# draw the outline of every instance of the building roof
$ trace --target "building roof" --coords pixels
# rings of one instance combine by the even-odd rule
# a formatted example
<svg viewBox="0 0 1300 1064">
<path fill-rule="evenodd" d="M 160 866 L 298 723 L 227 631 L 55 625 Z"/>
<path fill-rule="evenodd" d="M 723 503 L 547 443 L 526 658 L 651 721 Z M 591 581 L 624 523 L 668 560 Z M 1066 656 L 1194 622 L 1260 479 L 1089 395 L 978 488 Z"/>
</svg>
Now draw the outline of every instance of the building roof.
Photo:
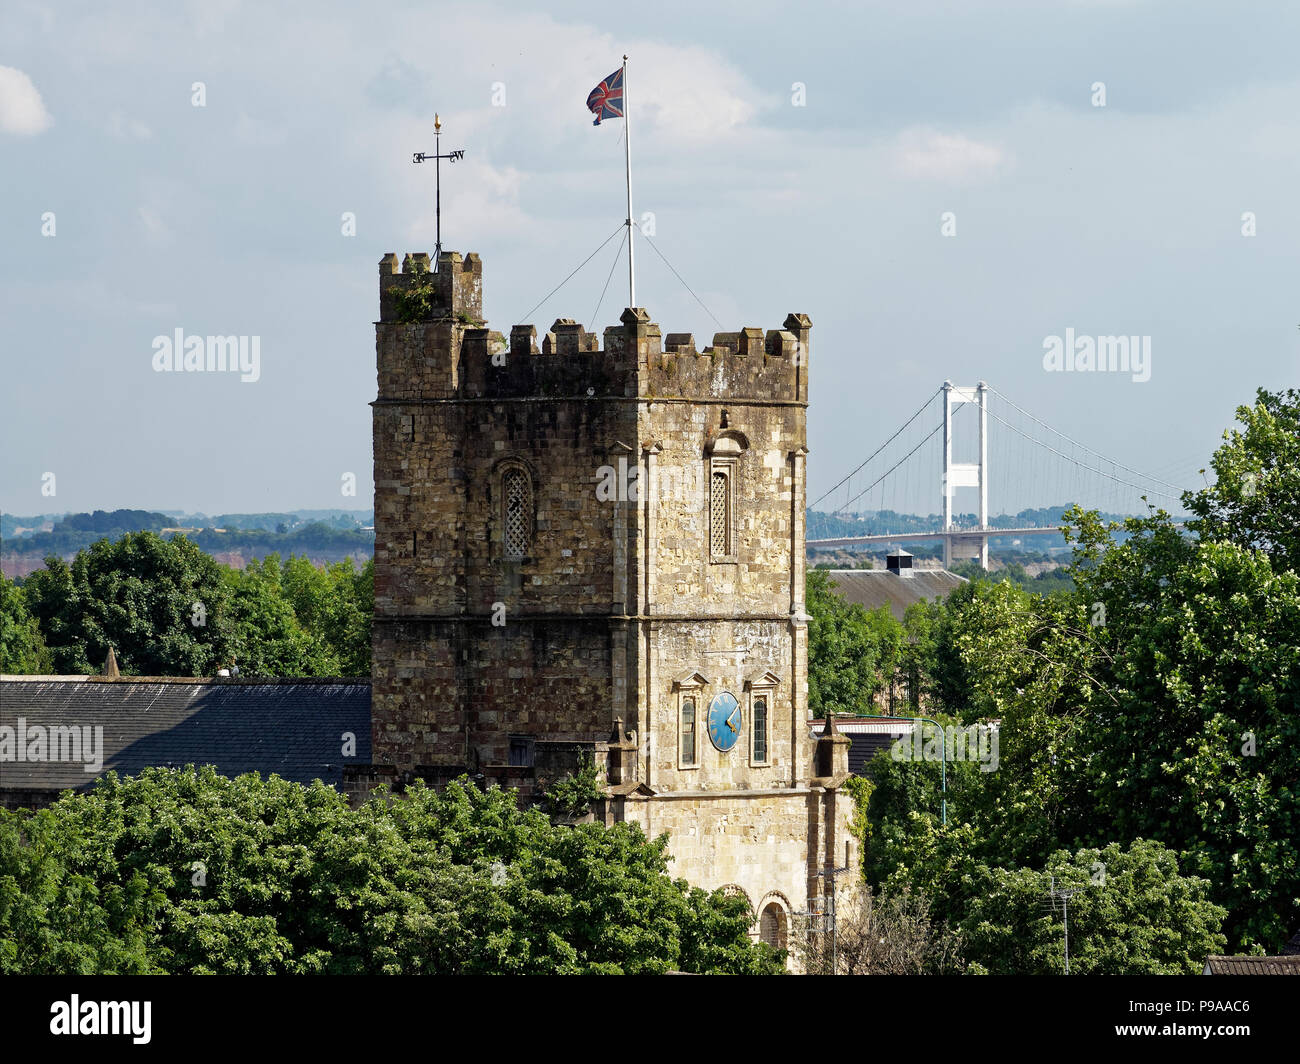
<svg viewBox="0 0 1300 1064">
<path fill-rule="evenodd" d="M 835 718 L 836 731 L 850 739 L 851 743 L 848 753 L 848 769 L 854 776 L 863 776 L 867 762 L 882 750 L 888 750 L 900 736 L 910 733 L 913 725 L 910 719 L 885 717 L 859 718 L 839 716 Z M 820 718 L 809 722 L 815 736 L 820 736 L 825 721 Z"/>
<path fill-rule="evenodd" d="M 1289 956 L 1211 956 L 1207 958 L 1203 974 L 1208 975 L 1300 975 L 1300 954 Z"/>
<path fill-rule="evenodd" d="M 0 676 L 0 750 L 7 734 L 10 747 L 0 755 L 0 791 L 56 791 L 85 788 L 103 771 L 132 776 L 147 766 L 213 765 L 223 775 L 234 776 L 252 771 L 304 783 L 319 779 L 338 786 L 345 763 L 369 763 L 371 691 L 369 679 L 221 679 L 148 677 Z M 102 769 L 88 772 L 84 751 L 77 759 L 28 761 L 22 737 L 30 738 L 34 727 L 102 727 Z M 355 735 L 355 754 L 343 757 L 343 734 Z"/>
<path fill-rule="evenodd" d="M 957 587 L 967 582 L 963 577 L 943 569 L 914 569 L 908 569 L 905 577 L 886 569 L 874 570 L 829 570 L 828 575 L 836 590 L 847 602 L 860 604 L 870 611 L 887 605 L 895 617 L 901 621 L 908 606 L 923 599 L 933 600 L 942 599 Z"/>
</svg>

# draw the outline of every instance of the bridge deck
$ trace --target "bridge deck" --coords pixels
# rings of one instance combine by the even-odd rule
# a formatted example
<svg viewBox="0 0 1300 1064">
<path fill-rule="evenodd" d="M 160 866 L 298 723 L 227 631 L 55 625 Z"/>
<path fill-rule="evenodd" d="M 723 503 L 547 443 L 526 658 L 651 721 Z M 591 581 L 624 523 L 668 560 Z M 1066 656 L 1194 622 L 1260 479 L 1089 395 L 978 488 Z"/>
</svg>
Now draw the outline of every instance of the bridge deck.
<svg viewBox="0 0 1300 1064">
<path fill-rule="evenodd" d="M 806 540 L 806 547 L 830 547 L 866 543 L 889 543 L 964 537 L 978 538 L 986 536 L 991 537 L 1060 534 L 1062 530 L 1059 526 L 1047 527 L 1017 528 L 955 528 L 943 531 L 869 535 L 858 537 L 843 537 Z"/>
</svg>

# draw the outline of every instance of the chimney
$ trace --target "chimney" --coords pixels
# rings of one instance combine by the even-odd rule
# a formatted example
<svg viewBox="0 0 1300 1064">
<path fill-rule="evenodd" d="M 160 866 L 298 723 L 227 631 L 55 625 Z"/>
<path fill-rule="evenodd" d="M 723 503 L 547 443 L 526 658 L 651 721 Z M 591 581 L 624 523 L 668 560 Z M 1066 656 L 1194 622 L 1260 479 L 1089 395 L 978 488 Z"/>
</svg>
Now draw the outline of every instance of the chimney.
<svg viewBox="0 0 1300 1064">
<path fill-rule="evenodd" d="M 113 648 L 110 646 L 102 671 L 103 676 L 109 678 L 116 678 L 121 676 Z"/>
<path fill-rule="evenodd" d="M 908 578 L 912 575 L 913 561 L 913 555 L 901 548 L 887 555 L 886 560 L 887 570 L 900 578 Z"/>
</svg>

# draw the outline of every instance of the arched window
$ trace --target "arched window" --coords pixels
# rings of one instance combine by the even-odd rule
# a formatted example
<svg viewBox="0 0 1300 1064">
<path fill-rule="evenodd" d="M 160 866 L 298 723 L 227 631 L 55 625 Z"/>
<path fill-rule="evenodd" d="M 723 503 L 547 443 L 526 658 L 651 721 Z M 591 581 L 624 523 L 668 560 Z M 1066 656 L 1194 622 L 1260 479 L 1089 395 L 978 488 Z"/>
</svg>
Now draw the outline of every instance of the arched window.
<svg viewBox="0 0 1300 1064">
<path fill-rule="evenodd" d="M 785 949 L 787 942 L 787 924 L 785 912 L 777 902 L 772 902 L 765 906 L 760 917 L 759 936 L 761 941 L 777 949 Z"/>
<path fill-rule="evenodd" d="M 751 719 L 752 723 L 752 762 L 760 764 L 767 763 L 769 759 L 768 750 L 768 695 L 754 696 Z"/>
<path fill-rule="evenodd" d="M 681 699 L 680 725 L 681 729 L 681 742 L 680 765 L 685 766 L 693 766 L 698 764 L 696 753 L 696 700 L 693 695 Z"/>
<path fill-rule="evenodd" d="M 675 678 L 673 684 L 677 708 L 677 769 L 697 769 L 700 765 L 700 705 L 703 695 L 703 690 L 709 683 L 708 679 L 694 669 L 690 669 Z"/>
<path fill-rule="evenodd" d="M 772 764 L 772 728 L 776 688 L 782 679 L 772 668 L 762 668 L 745 677 L 745 687 L 748 693 L 750 728 L 750 765 L 763 766 Z"/>
<path fill-rule="evenodd" d="M 736 514 L 738 491 L 737 479 L 740 473 L 740 460 L 749 444 L 741 433 L 726 429 L 722 434 L 710 442 L 706 450 L 708 481 L 708 554 L 711 562 L 734 563 L 738 561 Z"/>
<path fill-rule="evenodd" d="M 519 467 L 511 466 L 506 469 L 502 477 L 503 525 L 503 548 L 505 557 L 519 559 L 527 555 L 530 549 L 533 520 L 533 511 L 531 483 L 527 472 Z"/>
</svg>

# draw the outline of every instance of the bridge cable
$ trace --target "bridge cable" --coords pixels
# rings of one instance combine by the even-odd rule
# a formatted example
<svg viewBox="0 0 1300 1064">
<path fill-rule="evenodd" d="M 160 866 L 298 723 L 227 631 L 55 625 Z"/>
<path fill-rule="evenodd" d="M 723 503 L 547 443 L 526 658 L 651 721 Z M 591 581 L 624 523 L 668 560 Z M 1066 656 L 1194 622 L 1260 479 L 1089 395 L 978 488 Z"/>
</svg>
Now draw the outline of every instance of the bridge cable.
<svg viewBox="0 0 1300 1064">
<path fill-rule="evenodd" d="M 888 439 L 870 456 L 835 485 L 807 507 L 810 510 L 815 509 L 816 506 L 839 488 L 849 481 L 853 476 L 867 465 L 876 457 L 905 430 L 909 427 L 912 422 L 925 411 L 933 400 L 942 391 L 942 387 L 930 395 L 923 404 L 908 420 L 904 425 L 900 428 Z M 863 493 L 859 493 L 859 496 L 855 496 L 856 500 Z M 846 501 L 845 508 L 850 504 Z M 843 508 L 837 512 L 843 512 Z M 940 423 L 940 429 L 943 423 Z M 928 435 L 925 439 L 929 439 Z"/>
<path fill-rule="evenodd" d="M 1126 485 L 1151 494 L 1171 499 L 1180 499 L 1183 489 L 1179 489 L 1180 495 L 1176 496 L 1163 492 L 1157 491 L 1144 485 L 1125 480 L 1096 467 L 1086 466 L 1081 461 L 1077 464 L 1117 483 Z M 989 416 L 993 417 L 1003 425 L 1034 443 L 1069 461 L 1073 461 L 1070 457 L 1043 441 L 1035 439 L 1009 423 L 991 410 L 988 410 Z M 1112 461 L 1113 466 L 1120 465 Z M 1119 466 L 1126 469 L 1127 467 Z"/>
<path fill-rule="evenodd" d="M 1124 465 L 1061 432 L 1017 405 L 1004 394 L 989 385 L 989 390 L 1029 419 L 1048 429 L 1064 439 L 1088 452 L 1094 456 L 1108 462 L 1130 473 L 1143 478 L 1153 483 L 1160 483 L 1176 489 L 1181 493 L 1187 488 Z M 1026 436 L 1034 442 L 1042 442 Z"/>
<path fill-rule="evenodd" d="M 872 488 L 879 484 L 900 466 L 918 450 L 943 429 L 943 423 L 941 422 L 893 466 L 874 482 L 845 503 L 846 508 Z M 958 416 L 955 410 L 953 420 Z M 961 411 L 962 407 L 958 407 L 957 411 Z"/>
</svg>

